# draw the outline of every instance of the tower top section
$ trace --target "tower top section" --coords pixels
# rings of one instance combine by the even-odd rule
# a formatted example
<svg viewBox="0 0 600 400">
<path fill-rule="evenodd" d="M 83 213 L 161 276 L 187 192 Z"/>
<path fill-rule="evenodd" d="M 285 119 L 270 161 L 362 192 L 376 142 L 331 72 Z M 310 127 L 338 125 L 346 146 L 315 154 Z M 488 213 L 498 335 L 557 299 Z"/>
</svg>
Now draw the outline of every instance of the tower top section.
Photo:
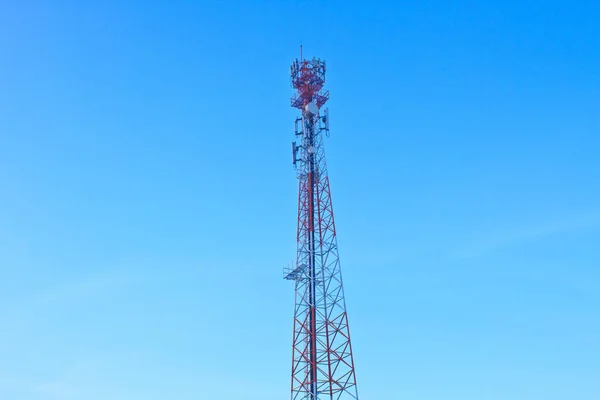
<svg viewBox="0 0 600 400">
<path fill-rule="evenodd" d="M 325 74 L 326 68 L 325 61 L 315 58 L 311 60 L 301 59 L 295 59 L 290 70 L 292 86 L 297 91 L 291 99 L 291 106 L 303 110 L 311 102 L 316 104 L 319 108 L 326 103 L 329 98 L 329 92 L 323 89 L 325 82 Z"/>
</svg>

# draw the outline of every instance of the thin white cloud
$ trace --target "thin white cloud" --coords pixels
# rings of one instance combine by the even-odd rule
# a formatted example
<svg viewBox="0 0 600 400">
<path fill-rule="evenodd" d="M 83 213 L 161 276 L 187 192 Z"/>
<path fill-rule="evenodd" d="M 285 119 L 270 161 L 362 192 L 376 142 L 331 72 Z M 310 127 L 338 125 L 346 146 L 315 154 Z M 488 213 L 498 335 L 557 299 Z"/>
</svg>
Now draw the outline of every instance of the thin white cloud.
<svg viewBox="0 0 600 400">
<path fill-rule="evenodd" d="M 568 233 L 598 226 L 600 226 L 600 210 L 593 210 L 588 212 L 561 218 L 531 226 L 517 226 L 512 230 L 494 234 L 472 242 L 451 252 L 455 256 L 461 258 L 473 258 L 498 249 L 523 242 L 538 240 L 555 235 Z"/>
<path fill-rule="evenodd" d="M 40 395 L 47 399 L 65 400 L 74 399 L 80 397 L 80 392 L 73 386 L 66 382 L 62 380 L 55 380 L 51 381 L 44 382 L 35 386 L 34 391 L 35 393 Z"/>
</svg>

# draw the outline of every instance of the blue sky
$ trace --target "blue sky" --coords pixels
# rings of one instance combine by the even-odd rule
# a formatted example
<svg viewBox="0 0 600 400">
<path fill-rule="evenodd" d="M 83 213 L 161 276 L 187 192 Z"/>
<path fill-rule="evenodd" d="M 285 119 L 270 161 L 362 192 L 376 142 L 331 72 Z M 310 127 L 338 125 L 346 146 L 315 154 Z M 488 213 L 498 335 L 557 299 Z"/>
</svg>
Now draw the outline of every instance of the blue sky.
<svg viewBox="0 0 600 400">
<path fill-rule="evenodd" d="M 326 145 L 360 393 L 362 399 L 467 400 L 597 400 L 600 396 L 600 251 L 600 160 L 600 5 L 597 1 L 453 2 L 259 1 L 143 2 L 3 1 L 0 10 L 0 398 L 26 400 L 280 399 L 289 396 L 293 287 L 282 279 L 282 266 L 294 259 L 297 182 L 289 157 L 295 111 L 289 107 L 289 67 L 302 42 L 305 54 L 327 59 L 332 134 Z"/>
</svg>

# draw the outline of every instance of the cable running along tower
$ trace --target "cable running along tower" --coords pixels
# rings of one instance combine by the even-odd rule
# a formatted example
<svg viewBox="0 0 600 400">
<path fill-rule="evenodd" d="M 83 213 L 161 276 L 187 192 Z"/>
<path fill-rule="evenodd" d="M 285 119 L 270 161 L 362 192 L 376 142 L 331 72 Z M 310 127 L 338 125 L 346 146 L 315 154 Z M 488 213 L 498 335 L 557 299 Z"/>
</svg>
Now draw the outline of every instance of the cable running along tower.
<svg viewBox="0 0 600 400">
<path fill-rule="evenodd" d="M 298 108 L 303 115 L 295 120 L 296 141 L 292 143 L 293 163 L 296 168 L 299 185 L 297 241 L 297 257 L 295 265 L 285 269 L 284 277 L 295 283 L 295 293 L 291 393 L 291 400 L 350 400 L 358 397 L 351 342 L 340 267 L 329 181 L 327 173 L 323 140 L 329 133 L 329 123 L 328 110 L 320 111 L 329 98 L 329 94 L 323 87 L 325 80 L 325 62 L 319 59 L 305 60 L 301 55 L 300 60 L 296 59 L 291 67 L 292 86 L 297 90 L 291 100 L 292 107 Z"/>
</svg>

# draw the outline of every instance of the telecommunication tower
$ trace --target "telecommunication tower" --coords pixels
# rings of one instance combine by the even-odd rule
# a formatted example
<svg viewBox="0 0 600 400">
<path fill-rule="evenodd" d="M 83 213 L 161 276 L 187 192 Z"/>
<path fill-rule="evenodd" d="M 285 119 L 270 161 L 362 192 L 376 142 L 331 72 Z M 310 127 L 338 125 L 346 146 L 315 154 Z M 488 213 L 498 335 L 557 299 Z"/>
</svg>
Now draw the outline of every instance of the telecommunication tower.
<svg viewBox="0 0 600 400">
<path fill-rule="evenodd" d="M 295 282 L 295 292 L 291 393 L 291 400 L 346 400 L 358 398 L 353 356 L 341 274 L 329 181 L 326 166 L 323 136 L 329 136 L 329 117 L 327 109 L 320 111 L 329 98 L 329 92 L 324 90 L 326 63 L 320 59 L 304 60 L 301 55 L 291 66 L 291 82 L 296 92 L 291 100 L 292 107 L 298 108 L 302 114 L 295 122 L 295 134 L 299 143 L 292 142 L 293 163 L 296 168 L 299 186 L 297 241 L 297 257 L 294 265 L 285 269 L 284 278 Z"/>
</svg>

